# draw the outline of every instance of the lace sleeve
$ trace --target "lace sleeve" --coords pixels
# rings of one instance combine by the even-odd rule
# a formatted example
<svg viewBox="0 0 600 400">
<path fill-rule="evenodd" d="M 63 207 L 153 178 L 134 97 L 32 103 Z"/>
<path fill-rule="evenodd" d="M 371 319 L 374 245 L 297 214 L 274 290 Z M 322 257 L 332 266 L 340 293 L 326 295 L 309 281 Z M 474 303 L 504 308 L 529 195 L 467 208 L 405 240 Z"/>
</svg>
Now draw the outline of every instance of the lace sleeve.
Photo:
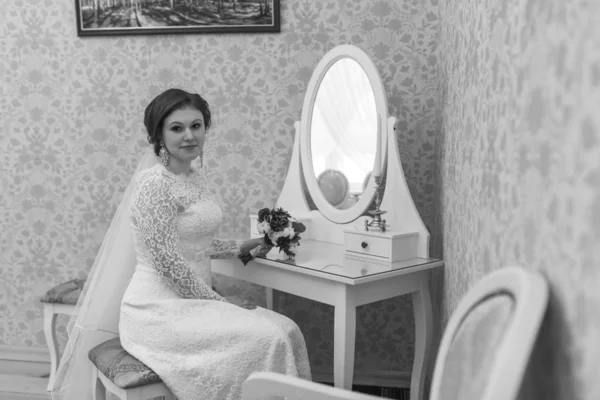
<svg viewBox="0 0 600 400">
<path fill-rule="evenodd" d="M 223 297 L 216 293 L 197 276 L 183 257 L 180 252 L 176 226 L 177 207 L 174 198 L 169 189 L 169 182 L 163 177 L 159 175 L 151 175 L 140 181 L 137 193 L 133 200 L 132 211 L 132 220 L 137 226 L 150 255 L 153 265 L 161 275 L 171 282 L 172 287 L 182 298 L 195 299 L 203 299 L 225 301 Z"/>
<path fill-rule="evenodd" d="M 243 242 L 242 240 L 226 240 L 222 239 L 214 238 L 211 245 L 210 254 L 211 254 L 210 258 L 217 259 L 232 258 L 240 254 L 240 247 Z"/>
</svg>

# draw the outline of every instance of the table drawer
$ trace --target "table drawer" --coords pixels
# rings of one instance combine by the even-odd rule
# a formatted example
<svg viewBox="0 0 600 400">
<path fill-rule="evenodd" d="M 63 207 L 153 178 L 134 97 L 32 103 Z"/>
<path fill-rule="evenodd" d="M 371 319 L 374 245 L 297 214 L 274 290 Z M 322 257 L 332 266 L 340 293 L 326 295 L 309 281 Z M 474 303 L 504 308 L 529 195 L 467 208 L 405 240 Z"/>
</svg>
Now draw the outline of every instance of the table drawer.
<svg viewBox="0 0 600 400">
<path fill-rule="evenodd" d="M 392 262 L 400 261 L 410 259 L 417 257 L 418 251 L 418 233 L 414 232 L 406 232 L 402 233 L 396 232 L 366 232 L 349 229 L 351 230 L 345 230 L 344 235 L 345 252 L 350 255 L 360 256 Z"/>
<path fill-rule="evenodd" d="M 385 258 L 389 258 L 391 251 L 391 240 L 386 237 L 369 236 L 349 233 L 346 233 L 345 238 L 345 247 L 347 252 L 355 253 Z"/>
</svg>

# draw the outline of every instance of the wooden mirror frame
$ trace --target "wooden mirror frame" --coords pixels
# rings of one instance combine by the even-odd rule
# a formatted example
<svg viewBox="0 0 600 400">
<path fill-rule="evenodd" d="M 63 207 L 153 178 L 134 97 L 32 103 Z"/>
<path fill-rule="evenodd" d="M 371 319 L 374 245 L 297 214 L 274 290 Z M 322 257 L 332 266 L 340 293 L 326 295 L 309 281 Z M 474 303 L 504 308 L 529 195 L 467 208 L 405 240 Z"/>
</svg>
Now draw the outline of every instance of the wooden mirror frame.
<svg viewBox="0 0 600 400">
<path fill-rule="evenodd" d="M 308 191 L 314 203 L 323 216 L 334 223 L 341 224 L 352 222 L 362 216 L 371 204 L 375 196 L 376 186 L 373 176 L 359 200 L 352 207 L 342 210 L 336 208 L 329 203 L 321 192 L 314 170 L 311 151 L 311 128 L 313 108 L 320 85 L 326 73 L 333 64 L 341 59 L 350 58 L 357 62 L 364 70 L 372 87 L 378 116 L 377 129 L 377 142 L 380 146 L 377 150 L 376 161 L 379 160 L 381 170 L 383 171 L 384 154 L 387 147 L 387 135 L 382 131 L 388 119 L 388 106 L 383 83 L 376 67 L 368 55 L 360 49 L 351 45 L 341 45 L 334 48 L 324 55 L 316 67 L 309 82 L 303 105 L 300 127 L 300 154 L 302 170 Z"/>
</svg>

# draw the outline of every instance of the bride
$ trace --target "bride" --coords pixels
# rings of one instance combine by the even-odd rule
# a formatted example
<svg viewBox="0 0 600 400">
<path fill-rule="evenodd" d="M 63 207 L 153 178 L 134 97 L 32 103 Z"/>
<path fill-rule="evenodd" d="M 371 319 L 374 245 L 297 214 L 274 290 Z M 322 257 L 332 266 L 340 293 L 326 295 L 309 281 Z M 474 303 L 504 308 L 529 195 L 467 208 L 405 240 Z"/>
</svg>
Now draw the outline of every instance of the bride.
<svg viewBox="0 0 600 400">
<path fill-rule="evenodd" d="M 241 387 L 244 380 L 254 371 L 270 371 L 311 379 L 310 370 L 304 338 L 296 324 L 286 317 L 235 298 L 225 298 L 211 289 L 210 258 L 235 257 L 241 253 L 261 251 L 262 240 L 223 240 L 212 237 L 222 221 L 222 212 L 207 188 L 203 168 L 193 168 L 192 161 L 199 157 L 202 163 L 203 148 L 211 120 L 207 102 L 200 95 L 170 88 L 155 98 L 146 108 L 144 120 L 152 150 L 141 162 L 107 233 L 78 305 L 79 310 L 69 326 L 69 339 L 52 393 L 53 399 L 70 400 L 91 399 L 91 365 L 86 356 L 91 347 L 118 335 L 124 349 L 152 369 L 179 400 L 241 400 Z"/>
</svg>

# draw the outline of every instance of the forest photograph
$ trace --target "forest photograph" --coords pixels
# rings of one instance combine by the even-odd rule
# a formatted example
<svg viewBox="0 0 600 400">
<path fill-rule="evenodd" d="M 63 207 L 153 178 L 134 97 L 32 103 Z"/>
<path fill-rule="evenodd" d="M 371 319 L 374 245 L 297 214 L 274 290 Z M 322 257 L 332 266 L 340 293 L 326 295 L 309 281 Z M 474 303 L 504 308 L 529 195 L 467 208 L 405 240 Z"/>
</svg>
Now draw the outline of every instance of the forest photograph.
<svg viewBox="0 0 600 400">
<path fill-rule="evenodd" d="M 279 32 L 279 0 L 75 0 L 79 36 L 174 33 L 210 33 Z"/>
</svg>

